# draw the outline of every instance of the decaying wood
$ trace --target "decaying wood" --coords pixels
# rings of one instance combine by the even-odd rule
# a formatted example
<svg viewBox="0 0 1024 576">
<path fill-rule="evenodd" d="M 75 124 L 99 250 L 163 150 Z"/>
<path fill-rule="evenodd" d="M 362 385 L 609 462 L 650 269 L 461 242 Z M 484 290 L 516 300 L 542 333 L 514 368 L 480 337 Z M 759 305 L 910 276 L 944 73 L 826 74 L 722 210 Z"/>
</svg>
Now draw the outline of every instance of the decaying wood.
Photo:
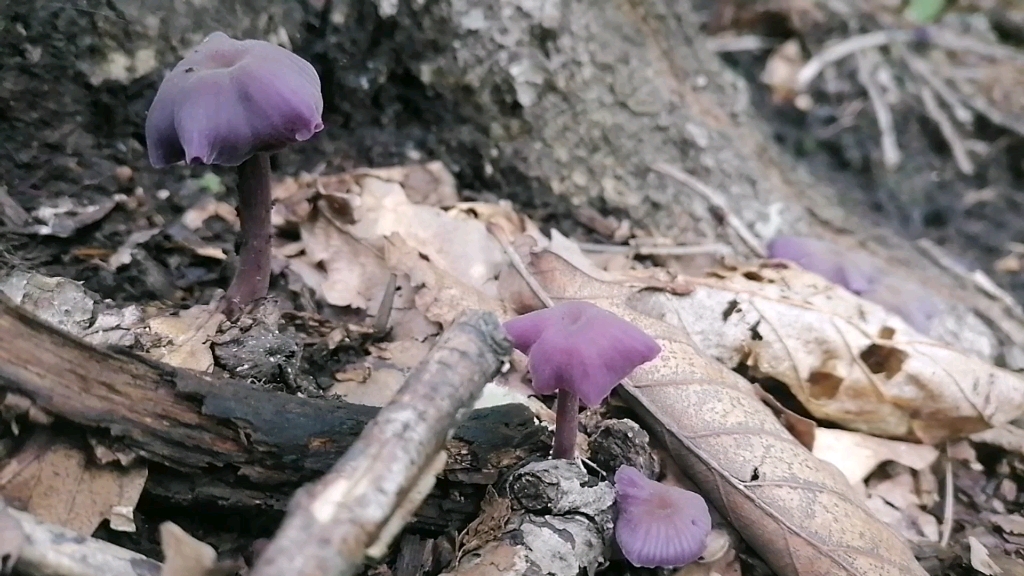
<svg viewBox="0 0 1024 576">
<path fill-rule="evenodd" d="M 25 535 L 25 543 L 20 552 L 19 560 L 15 565 L 16 573 L 29 576 L 159 576 L 161 567 L 159 563 L 144 556 L 97 539 L 86 537 L 64 528 L 40 522 L 29 514 L 8 508 L 5 512 L 19 522 Z M 0 510 L 4 506 L 0 500 Z"/>
<path fill-rule="evenodd" d="M 605 559 L 605 554 L 612 532 L 612 507 L 615 493 L 610 483 L 604 481 L 591 486 L 587 474 L 574 463 L 566 460 L 549 460 L 527 465 L 512 474 L 501 492 L 511 503 L 511 515 L 505 518 L 492 514 L 489 529 L 495 536 L 478 549 L 464 555 L 457 566 L 445 576 L 524 576 L 528 574 L 543 574 L 551 576 L 575 576 L 580 573 L 592 574 Z"/>
<path fill-rule="evenodd" d="M 0 296 L 0 393 L 14 393 L 32 400 L 34 409 L 73 423 L 116 453 L 136 453 L 153 463 L 145 490 L 165 501 L 182 505 L 215 505 L 237 510 L 283 510 L 294 488 L 324 473 L 343 454 L 379 409 L 331 399 L 310 399 L 261 389 L 243 382 L 196 374 L 155 363 L 130 354 L 101 350 L 39 321 Z M 528 455 L 548 451 L 549 434 L 525 405 L 511 404 L 472 411 L 447 444 L 448 464 L 436 492 L 417 513 L 419 527 L 439 532 L 467 523 L 474 517 L 485 486 Z"/>
<path fill-rule="evenodd" d="M 493 313 L 471 311 L 465 313 L 448 328 L 428 355 L 413 371 L 395 396 L 365 428 L 359 438 L 323 478 L 297 492 L 281 527 L 254 567 L 253 576 L 288 574 L 299 576 L 343 576 L 355 574 L 362 566 L 367 549 L 387 530 L 387 525 L 403 508 L 426 478 L 431 483 L 436 472 L 433 468 L 445 442 L 487 383 L 495 377 L 511 355 L 511 345 Z"/>
</svg>

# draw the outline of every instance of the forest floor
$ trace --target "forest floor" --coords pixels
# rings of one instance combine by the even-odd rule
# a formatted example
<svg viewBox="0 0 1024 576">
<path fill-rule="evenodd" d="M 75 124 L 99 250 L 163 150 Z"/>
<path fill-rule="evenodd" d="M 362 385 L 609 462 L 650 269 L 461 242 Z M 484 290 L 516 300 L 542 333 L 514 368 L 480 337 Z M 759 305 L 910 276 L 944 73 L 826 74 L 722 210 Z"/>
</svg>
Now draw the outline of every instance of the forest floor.
<svg viewBox="0 0 1024 576">
<path fill-rule="evenodd" d="M 62 36 L 95 24 L 95 13 L 55 7 L 49 28 L 29 27 L 23 42 L 0 41 L 0 62 L 20 61 L 30 45 L 43 48 L 45 59 L 28 67 L 0 68 L 0 222 L 0 273 L 17 269 L 79 281 L 88 290 L 121 306 L 183 308 L 209 303 L 231 280 L 235 233 L 230 214 L 234 176 L 230 171 L 205 167 L 151 168 L 144 150 L 143 117 L 157 85 L 157 73 L 126 84 L 111 82 L 95 87 L 87 83 L 71 58 L 59 58 Z M 823 181 L 836 183 L 870 208 L 877 223 L 910 239 L 929 238 L 971 267 L 980 268 L 1024 303 L 1024 195 L 1024 137 L 979 118 L 969 139 L 975 166 L 971 175 L 957 168 L 943 134 L 906 95 L 894 107 L 903 162 L 892 170 L 880 165 L 878 120 L 847 69 L 834 81 L 843 87 L 816 96 L 816 106 L 804 112 L 776 88 L 759 82 L 773 51 L 721 51 L 726 62 L 750 81 L 753 101 L 779 143 Z M 452 174 L 460 201 L 512 200 L 514 208 L 547 230 L 553 228 L 580 242 L 602 241 L 567 199 L 547 195 L 510 167 L 490 166 L 481 150 L 488 149 L 485 128 L 457 116 L 449 103 L 397 70 L 368 103 L 346 103 L 342 94 L 326 94 L 325 131 L 312 140 L 274 156 L 276 175 L 333 174 L 354 168 L 392 166 L 440 159 Z M 1021 559 L 1024 534 L 1010 529 L 995 532 L 988 518 L 996 509 L 1010 515 L 1024 504 L 1024 456 L 984 445 L 954 462 L 958 505 L 957 534 L 971 533 L 988 542 L 994 538 Z M 309 381 L 278 385 L 281 389 L 313 396 L 330 388 L 336 374 L 367 354 L 372 338 L 323 354 L 318 323 L 361 323 L 366 315 L 317 303 L 293 276 L 278 274 L 270 290 L 294 314 L 298 369 Z M 200 523 L 143 496 L 135 512 L 151 529 L 130 537 L 103 527 L 97 535 L 158 558 L 154 527 L 158 521 L 171 518 L 224 551 L 237 549 L 254 538 L 269 536 L 276 518 L 253 521 L 214 513 Z M 834 14 L 808 25 L 790 8 L 724 15 L 708 6 L 708 28 L 723 38 L 749 33 L 774 42 L 795 36 L 812 48 L 855 31 Z M 992 12 L 953 12 L 945 18 L 965 29 L 984 27 L 1007 45 L 1024 45 L 1024 21 L 1020 14 Z M 352 66 L 343 48 L 320 43 L 297 48 L 321 65 Z M 971 574 L 965 563 L 945 559 L 944 566 Z M 84 99 L 88 106 L 63 106 L 71 99 Z M 183 216 L 196 219 L 198 226 L 181 226 Z M 749 563 L 745 575 L 761 570 Z"/>
</svg>

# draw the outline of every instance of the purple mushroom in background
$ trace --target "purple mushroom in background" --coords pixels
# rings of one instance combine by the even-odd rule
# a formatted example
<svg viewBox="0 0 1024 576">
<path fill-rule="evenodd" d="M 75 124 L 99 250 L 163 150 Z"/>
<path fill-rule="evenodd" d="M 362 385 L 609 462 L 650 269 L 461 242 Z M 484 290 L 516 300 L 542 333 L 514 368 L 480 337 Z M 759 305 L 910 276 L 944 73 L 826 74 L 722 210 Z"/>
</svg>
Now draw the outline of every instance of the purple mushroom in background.
<svg viewBox="0 0 1024 576">
<path fill-rule="evenodd" d="M 778 236 L 768 243 L 768 257 L 777 259 L 787 260 L 840 286 L 899 315 L 910 325 L 920 332 L 928 334 L 932 322 L 940 311 L 936 298 L 924 286 L 885 275 L 882 263 L 868 254 L 849 249 L 818 239 L 795 236 Z"/>
<path fill-rule="evenodd" d="M 676 487 L 666 485 L 648 478 L 635 468 L 628 466 L 619 467 L 614 478 L 618 515 L 614 527 L 616 540 L 623 554 L 630 563 L 639 567 L 673 567 L 686 565 L 698 559 L 704 553 L 707 537 L 713 527 L 707 502 L 699 494 Z"/>
<path fill-rule="evenodd" d="M 802 268 L 821 276 L 833 283 L 842 286 L 854 294 L 862 294 L 876 284 L 882 275 L 881 265 L 866 254 L 857 254 L 832 243 L 812 238 L 793 236 L 779 236 L 770 241 L 767 247 L 769 257 L 794 262 Z"/>
<path fill-rule="evenodd" d="M 286 49 L 265 41 L 235 40 L 220 32 L 214 32 L 173 68 L 163 81 L 150 108 L 146 123 L 146 138 L 151 165 L 161 167 L 183 161 L 189 164 L 215 164 L 238 167 L 238 210 L 241 227 L 238 267 L 223 304 L 231 314 L 268 293 L 271 271 L 271 211 L 272 207 L 269 154 L 293 142 L 307 140 L 323 128 L 321 116 L 323 105 L 320 81 L 312 65 Z"/>
<path fill-rule="evenodd" d="M 574 459 L 580 400 L 589 407 L 599 406 L 617 385 L 637 367 L 654 359 L 662 350 L 657 342 L 638 327 L 610 312 L 588 302 L 570 301 L 551 308 L 535 311 L 508 321 L 503 325 L 516 349 L 528 355 L 534 390 L 541 394 L 557 393 L 556 419 L 553 458 Z"/>
</svg>

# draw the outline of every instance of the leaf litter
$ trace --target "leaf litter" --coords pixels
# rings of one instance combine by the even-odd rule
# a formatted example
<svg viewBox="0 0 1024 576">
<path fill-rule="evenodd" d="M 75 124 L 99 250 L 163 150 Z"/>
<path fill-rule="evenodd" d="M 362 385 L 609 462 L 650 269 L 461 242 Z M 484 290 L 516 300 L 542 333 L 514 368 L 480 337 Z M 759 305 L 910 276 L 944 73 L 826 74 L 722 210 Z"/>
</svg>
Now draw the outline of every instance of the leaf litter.
<svg viewBox="0 0 1024 576">
<path fill-rule="evenodd" d="M 359 403 L 383 405 L 431 345 L 432 339 L 466 307 L 489 309 L 506 318 L 534 304 L 493 233 L 509 237 L 543 287 L 558 299 L 587 299 L 637 322 L 659 336 L 667 353 L 656 364 L 638 372 L 624 392 L 646 426 L 661 437 L 680 466 L 781 576 L 827 573 L 917 574 L 921 571 L 903 542 L 880 518 L 910 541 L 935 541 L 938 520 L 925 510 L 935 503 L 934 448 L 920 443 L 1001 429 L 1021 411 L 1018 377 L 967 353 L 925 338 L 888 311 L 795 270 L 776 266 L 721 267 L 704 277 L 683 276 L 631 260 L 594 259 L 555 229 L 547 237 L 508 203 L 458 202 L 453 180 L 440 164 L 358 170 L 339 175 L 285 179 L 274 188 L 275 268 L 285 273 L 297 295 L 307 291 L 367 327 L 384 314 L 390 337 L 366 347 L 367 356 L 334 372 L 329 392 Z M 136 333 L 152 357 L 193 370 L 207 371 L 216 365 L 210 347 L 223 323 L 205 307 L 196 306 L 173 315 L 150 317 Z M 850 429 L 823 428 L 771 399 L 729 368 L 745 367 L 753 377 L 783 381 L 813 417 Z M 500 380 L 514 389 L 489 384 L 491 402 L 519 401 L 530 405 L 523 363 L 516 361 Z M 187 227 L 196 230 L 210 217 L 232 220 L 220 201 L 203 201 L 188 212 Z M 216 559 L 187 543 L 188 554 L 208 559 L 185 568 L 181 576 L 216 570 Z M 103 508 L 108 519 L 117 506 L 99 498 L 103 505 L 76 513 L 91 524 Z M 986 517 L 1006 533 L 1013 534 L 1012 514 Z M 740 572 L 734 555 L 707 573 Z M 394 277 L 395 295 L 389 306 L 382 297 Z M 78 464 L 62 464 L 73 475 Z M 76 463 L 81 455 L 63 455 Z"/>
</svg>

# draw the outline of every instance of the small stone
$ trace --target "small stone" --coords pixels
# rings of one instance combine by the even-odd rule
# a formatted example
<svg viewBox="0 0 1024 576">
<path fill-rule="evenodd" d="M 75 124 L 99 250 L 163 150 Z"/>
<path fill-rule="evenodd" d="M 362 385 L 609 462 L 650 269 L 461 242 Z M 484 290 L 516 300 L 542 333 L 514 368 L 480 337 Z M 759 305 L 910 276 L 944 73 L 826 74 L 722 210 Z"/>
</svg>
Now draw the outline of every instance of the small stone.
<svg viewBox="0 0 1024 576">
<path fill-rule="evenodd" d="M 116 168 L 114 172 L 114 175 L 119 184 L 123 185 L 127 185 L 132 179 L 134 175 L 133 171 L 130 167 L 125 165 L 121 165 Z"/>
</svg>

